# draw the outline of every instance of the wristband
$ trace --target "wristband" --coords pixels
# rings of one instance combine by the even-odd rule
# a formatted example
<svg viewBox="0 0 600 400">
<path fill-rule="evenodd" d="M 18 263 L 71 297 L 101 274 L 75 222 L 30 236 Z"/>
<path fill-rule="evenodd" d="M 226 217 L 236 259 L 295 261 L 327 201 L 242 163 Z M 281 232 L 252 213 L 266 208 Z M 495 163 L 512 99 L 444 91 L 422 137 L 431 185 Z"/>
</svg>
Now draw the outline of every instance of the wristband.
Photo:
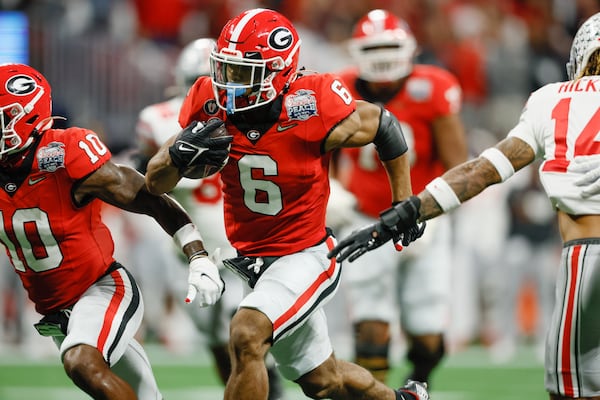
<svg viewBox="0 0 600 400">
<path fill-rule="evenodd" d="M 438 177 L 429 183 L 426 187 L 426 189 L 432 196 L 445 213 L 446 212 L 450 211 L 460 206 L 461 202 L 454 191 L 448 183 L 442 178 Z"/>
<path fill-rule="evenodd" d="M 503 152 L 493 146 L 483 151 L 479 156 L 485 158 L 493 165 L 497 171 L 501 178 L 501 182 L 503 182 L 514 174 L 515 172 L 513 165 Z"/>
<path fill-rule="evenodd" d="M 188 262 L 190 262 L 197 258 L 203 257 L 207 257 L 208 256 L 208 252 L 205 250 L 198 250 L 200 251 L 196 251 L 189 256 L 188 258 Z"/>
<path fill-rule="evenodd" d="M 178 246 L 182 248 L 189 243 L 197 240 L 202 241 L 202 238 L 200 234 L 193 223 L 188 223 L 177 230 L 173 236 L 174 241 Z"/>
</svg>

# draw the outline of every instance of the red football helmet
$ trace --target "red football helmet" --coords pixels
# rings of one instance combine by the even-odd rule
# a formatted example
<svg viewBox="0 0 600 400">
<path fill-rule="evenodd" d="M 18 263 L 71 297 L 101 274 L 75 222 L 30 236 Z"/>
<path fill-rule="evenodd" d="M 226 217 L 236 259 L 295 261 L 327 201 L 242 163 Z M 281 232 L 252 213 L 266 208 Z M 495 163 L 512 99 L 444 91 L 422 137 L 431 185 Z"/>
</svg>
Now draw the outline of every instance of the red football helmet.
<svg viewBox="0 0 600 400">
<path fill-rule="evenodd" d="M 34 138 L 34 131 L 40 132 L 51 127 L 52 122 L 51 113 L 51 87 L 43 75 L 28 65 L 18 64 L 0 64 L 0 127 L 2 131 L 2 139 L 0 143 L 0 159 L 7 155 L 24 149 L 31 144 Z"/>
<path fill-rule="evenodd" d="M 371 11 L 359 21 L 355 27 L 352 38 L 349 42 L 349 52 L 357 64 L 361 78 L 373 82 L 389 82 L 405 77 L 412 71 L 413 61 L 417 48 L 417 43 L 407 23 L 386 10 L 377 9 Z"/>
<path fill-rule="evenodd" d="M 217 47 L 211 54 L 211 76 L 216 99 L 219 107 L 231 114 L 260 106 L 273 101 L 294 78 L 298 64 L 300 40 L 295 29 L 289 20 L 279 13 L 272 10 L 258 8 L 246 11 L 229 21 L 222 30 L 217 42 Z"/>
</svg>

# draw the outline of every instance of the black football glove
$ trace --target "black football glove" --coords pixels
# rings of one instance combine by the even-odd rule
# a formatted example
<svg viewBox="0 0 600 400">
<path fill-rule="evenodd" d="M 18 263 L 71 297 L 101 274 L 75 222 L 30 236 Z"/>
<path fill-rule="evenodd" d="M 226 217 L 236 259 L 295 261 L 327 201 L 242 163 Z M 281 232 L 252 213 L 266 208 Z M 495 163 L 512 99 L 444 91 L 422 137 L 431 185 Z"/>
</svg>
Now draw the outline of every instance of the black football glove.
<svg viewBox="0 0 600 400">
<path fill-rule="evenodd" d="M 211 133 L 218 129 L 222 129 L 224 122 L 219 119 L 212 119 L 205 124 L 194 121 L 180 132 L 173 145 L 169 147 L 169 152 L 174 166 L 181 170 L 194 165 L 209 165 L 222 166 L 229 154 L 230 144 L 234 138 L 231 135 L 211 137 Z"/>
<path fill-rule="evenodd" d="M 420 199 L 415 196 L 411 196 L 410 198 L 395 205 L 380 214 L 380 221 L 355 231 L 343 240 L 328 253 L 329 258 L 336 257 L 338 262 L 343 262 L 347 257 L 350 263 L 365 253 L 379 247 L 391 239 L 395 242 L 401 242 L 404 247 L 423 235 L 425 227 L 425 223 L 418 224 L 417 221 L 419 217 Z"/>
</svg>

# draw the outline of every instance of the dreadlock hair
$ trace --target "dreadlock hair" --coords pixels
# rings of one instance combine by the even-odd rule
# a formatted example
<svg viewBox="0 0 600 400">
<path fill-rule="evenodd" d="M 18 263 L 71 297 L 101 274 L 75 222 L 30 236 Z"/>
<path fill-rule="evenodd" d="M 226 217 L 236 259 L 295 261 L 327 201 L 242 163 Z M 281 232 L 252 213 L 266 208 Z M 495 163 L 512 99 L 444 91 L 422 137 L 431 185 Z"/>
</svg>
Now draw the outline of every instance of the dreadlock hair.
<svg viewBox="0 0 600 400">
<path fill-rule="evenodd" d="M 600 48 L 594 51 L 589 57 L 586 65 L 582 72 L 580 77 L 587 76 L 595 76 L 600 75 Z"/>
</svg>

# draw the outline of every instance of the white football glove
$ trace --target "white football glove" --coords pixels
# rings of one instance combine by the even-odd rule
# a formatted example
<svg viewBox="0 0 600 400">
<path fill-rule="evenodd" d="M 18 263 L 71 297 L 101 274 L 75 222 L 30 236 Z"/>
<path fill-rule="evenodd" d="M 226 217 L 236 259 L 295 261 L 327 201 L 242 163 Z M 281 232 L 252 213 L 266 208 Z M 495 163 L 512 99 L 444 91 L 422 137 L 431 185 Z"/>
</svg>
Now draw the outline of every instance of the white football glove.
<svg viewBox="0 0 600 400">
<path fill-rule="evenodd" d="M 198 306 L 203 307 L 214 305 L 220 298 L 224 290 L 224 283 L 220 275 L 217 267 L 212 260 L 206 257 L 193 258 L 189 265 L 188 286 L 188 292 L 185 301 L 187 303 L 191 303 L 198 297 Z"/>
<path fill-rule="evenodd" d="M 568 168 L 569 172 L 581 173 L 583 175 L 574 182 L 578 186 L 583 187 L 580 193 L 583 198 L 587 198 L 600 193 L 600 156 L 596 155 L 592 155 L 590 156 L 577 156 L 570 164 Z"/>
</svg>

